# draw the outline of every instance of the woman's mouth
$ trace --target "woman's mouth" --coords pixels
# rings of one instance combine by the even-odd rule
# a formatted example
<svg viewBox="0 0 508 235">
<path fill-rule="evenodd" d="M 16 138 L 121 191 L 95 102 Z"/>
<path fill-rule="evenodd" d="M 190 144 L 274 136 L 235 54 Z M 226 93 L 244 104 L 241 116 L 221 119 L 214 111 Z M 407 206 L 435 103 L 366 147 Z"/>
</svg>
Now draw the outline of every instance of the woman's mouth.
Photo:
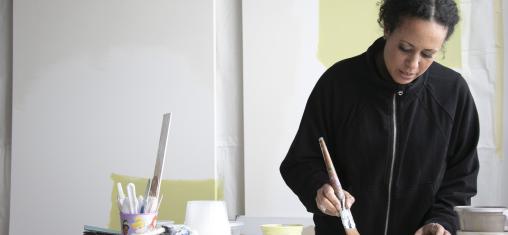
<svg viewBox="0 0 508 235">
<path fill-rule="evenodd" d="M 408 80 L 413 79 L 415 74 L 414 73 L 406 72 L 405 72 L 401 70 L 399 70 L 399 72 L 401 76 L 404 80 Z"/>
</svg>

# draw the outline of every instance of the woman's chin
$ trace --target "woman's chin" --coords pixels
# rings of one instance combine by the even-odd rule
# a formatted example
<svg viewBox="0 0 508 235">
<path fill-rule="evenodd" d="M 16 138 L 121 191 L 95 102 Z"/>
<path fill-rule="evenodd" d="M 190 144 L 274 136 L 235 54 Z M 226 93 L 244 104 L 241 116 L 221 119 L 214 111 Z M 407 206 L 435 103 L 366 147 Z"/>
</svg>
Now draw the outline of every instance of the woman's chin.
<svg viewBox="0 0 508 235">
<path fill-rule="evenodd" d="M 408 84 L 415 80 L 417 78 L 413 76 L 407 77 L 409 76 L 399 76 L 392 79 L 397 83 L 403 85 Z"/>
</svg>

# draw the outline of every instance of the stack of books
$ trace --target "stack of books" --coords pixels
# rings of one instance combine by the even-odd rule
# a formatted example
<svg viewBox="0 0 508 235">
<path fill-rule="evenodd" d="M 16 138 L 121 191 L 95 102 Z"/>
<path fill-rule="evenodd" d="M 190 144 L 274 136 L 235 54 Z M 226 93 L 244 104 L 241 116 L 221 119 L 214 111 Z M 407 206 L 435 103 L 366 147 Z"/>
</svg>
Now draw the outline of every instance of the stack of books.
<svg viewBox="0 0 508 235">
<path fill-rule="evenodd" d="M 94 226 L 86 225 L 85 224 L 83 235 L 124 235 L 120 231 L 102 228 Z M 167 229 L 164 227 L 158 227 L 152 231 L 139 235 L 170 235 L 169 229 Z"/>
</svg>

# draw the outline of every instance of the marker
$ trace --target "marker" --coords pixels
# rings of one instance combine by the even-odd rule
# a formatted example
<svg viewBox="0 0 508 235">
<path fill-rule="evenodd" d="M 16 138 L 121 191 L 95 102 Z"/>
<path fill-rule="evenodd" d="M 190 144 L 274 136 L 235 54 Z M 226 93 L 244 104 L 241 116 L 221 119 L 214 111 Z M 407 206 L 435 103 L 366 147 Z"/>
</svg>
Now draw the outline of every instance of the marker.
<svg viewBox="0 0 508 235">
<path fill-rule="evenodd" d="M 135 186 L 133 183 L 129 183 L 127 186 L 128 200 L 131 214 L 135 214 L 139 212 L 138 207 L 138 202 L 136 198 L 136 193 Z"/>
</svg>

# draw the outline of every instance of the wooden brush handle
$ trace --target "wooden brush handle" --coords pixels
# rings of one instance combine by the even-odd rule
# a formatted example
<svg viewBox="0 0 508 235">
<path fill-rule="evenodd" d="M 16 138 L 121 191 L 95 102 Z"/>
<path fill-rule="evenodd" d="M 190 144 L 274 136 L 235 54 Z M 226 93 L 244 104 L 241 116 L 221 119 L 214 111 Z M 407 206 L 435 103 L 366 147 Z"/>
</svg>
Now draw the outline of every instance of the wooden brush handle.
<svg viewBox="0 0 508 235">
<path fill-rule="evenodd" d="M 345 231 L 346 235 L 360 235 L 360 234 L 356 228 L 352 228 L 350 229 L 345 229 Z"/>
</svg>

